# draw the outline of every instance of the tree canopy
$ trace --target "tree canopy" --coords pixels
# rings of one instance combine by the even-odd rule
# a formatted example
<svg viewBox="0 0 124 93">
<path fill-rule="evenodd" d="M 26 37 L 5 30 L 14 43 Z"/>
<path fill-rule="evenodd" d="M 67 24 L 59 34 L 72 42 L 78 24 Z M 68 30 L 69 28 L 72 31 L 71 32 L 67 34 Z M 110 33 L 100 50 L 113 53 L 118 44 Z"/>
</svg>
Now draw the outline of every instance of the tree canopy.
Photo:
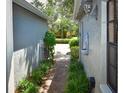
<svg viewBox="0 0 124 93">
<path fill-rule="evenodd" d="M 73 16 L 73 12 L 74 0 L 48 0 L 48 3 L 45 5 L 41 2 L 38 0 L 33 0 L 33 2 L 31 2 L 31 4 L 39 9 L 47 15 L 49 19 L 48 22 L 49 26 L 49 30 L 53 32 L 62 31 L 78 31 L 78 25 L 73 21 L 73 17 L 71 16 Z"/>
</svg>

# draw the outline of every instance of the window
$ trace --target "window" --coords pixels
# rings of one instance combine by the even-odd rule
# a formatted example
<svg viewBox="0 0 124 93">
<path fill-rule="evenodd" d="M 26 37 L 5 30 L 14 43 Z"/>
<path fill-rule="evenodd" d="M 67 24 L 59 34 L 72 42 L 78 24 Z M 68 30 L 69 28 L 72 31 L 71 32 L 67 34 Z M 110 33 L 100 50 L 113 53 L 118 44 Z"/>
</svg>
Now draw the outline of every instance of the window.
<svg viewBox="0 0 124 93">
<path fill-rule="evenodd" d="M 88 32 L 83 32 L 82 39 L 83 37 L 82 44 L 82 48 L 83 54 L 88 55 L 89 49 L 89 36 Z"/>
<path fill-rule="evenodd" d="M 117 62 L 118 56 L 117 58 L 118 52 L 117 53 L 118 47 L 118 42 L 117 44 L 118 36 L 118 23 L 117 19 L 118 21 L 117 14 L 118 16 L 117 9 L 117 0 L 108 0 L 107 9 L 107 18 L 108 16 L 107 21 L 107 25 L 108 29 L 107 32 L 108 36 L 107 41 L 107 82 L 109 86 L 110 86 L 113 91 L 113 93 L 117 93 L 117 66 L 118 68 L 117 64 Z"/>
</svg>

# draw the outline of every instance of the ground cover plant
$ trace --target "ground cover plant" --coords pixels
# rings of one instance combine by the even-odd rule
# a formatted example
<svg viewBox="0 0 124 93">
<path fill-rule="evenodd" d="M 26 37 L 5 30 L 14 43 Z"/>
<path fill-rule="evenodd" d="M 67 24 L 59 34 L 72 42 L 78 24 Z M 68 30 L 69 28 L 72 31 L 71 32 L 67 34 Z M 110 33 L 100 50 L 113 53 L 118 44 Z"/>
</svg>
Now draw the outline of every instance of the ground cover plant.
<svg viewBox="0 0 124 93">
<path fill-rule="evenodd" d="M 68 78 L 65 89 L 65 93 L 88 93 L 88 90 L 89 82 L 84 70 L 82 64 L 75 59 L 71 60 L 71 61 L 68 72 Z"/>
<path fill-rule="evenodd" d="M 44 60 L 39 62 L 39 66 L 32 71 L 31 75 L 27 75 L 29 76 L 23 79 L 18 83 L 18 87 L 17 88 L 16 93 L 38 93 L 38 89 L 39 87 L 42 83 L 42 78 L 46 75 L 49 70 L 53 65 L 54 64 L 50 61 L 52 60 Z"/>
</svg>

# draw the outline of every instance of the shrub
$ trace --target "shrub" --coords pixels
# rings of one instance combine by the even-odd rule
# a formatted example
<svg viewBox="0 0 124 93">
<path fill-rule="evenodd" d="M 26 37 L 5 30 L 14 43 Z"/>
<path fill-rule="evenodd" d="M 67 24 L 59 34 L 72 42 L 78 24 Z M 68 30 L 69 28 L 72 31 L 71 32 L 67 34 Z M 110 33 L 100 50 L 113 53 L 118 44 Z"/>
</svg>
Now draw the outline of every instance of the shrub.
<svg viewBox="0 0 124 93">
<path fill-rule="evenodd" d="M 54 33 L 53 33 L 49 31 L 47 32 L 46 32 L 44 40 L 45 45 L 48 52 L 49 52 L 48 55 L 51 60 L 53 60 L 54 54 L 54 45 L 56 44 L 55 37 Z"/>
<path fill-rule="evenodd" d="M 84 71 L 82 64 L 80 63 L 76 60 L 72 60 L 71 64 L 70 62 L 68 73 L 69 73 L 68 76 L 68 81 L 65 88 L 65 93 L 88 93 L 89 92 L 88 88 L 89 90 L 89 82 L 87 77 Z"/>
<path fill-rule="evenodd" d="M 42 84 L 42 79 L 46 74 L 51 67 L 52 67 L 52 63 L 51 60 L 44 60 L 40 62 L 38 67 L 32 71 L 31 75 L 28 76 L 30 77 L 26 77 L 26 78 L 21 80 L 19 83 L 16 91 L 18 92 L 16 93 L 38 93 L 38 88 L 37 87 Z"/>
<path fill-rule="evenodd" d="M 41 68 L 37 68 L 38 69 L 34 69 L 32 72 L 31 79 L 32 77 L 32 82 L 35 84 L 40 85 L 42 82 L 42 78 L 44 74 L 40 69 Z"/>
<path fill-rule="evenodd" d="M 40 85 L 42 83 L 42 79 L 43 77 L 48 71 L 51 67 L 52 66 L 52 62 L 49 60 L 42 60 L 39 65 L 39 67 L 38 67 L 32 71 L 32 77 L 31 75 L 32 80 L 35 84 Z"/>
<path fill-rule="evenodd" d="M 53 46 L 57 43 L 55 41 L 55 37 L 54 33 L 53 33 L 49 31 L 47 32 L 46 32 L 45 36 L 44 41 L 47 47 L 48 46 Z"/>
<path fill-rule="evenodd" d="M 18 87 L 19 92 L 22 93 L 37 93 L 38 91 L 37 87 L 35 86 L 37 85 L 35 85 L 31 82 L 25 79 L 24 79 L 20 81 Z"/>
<path fill-rule="evenodd" d="M 71 58 L 75 58 L 78 59 L 79 57 L 79 46 L 73 46 L 75 47 L 71 47 Z"/>
<path fill-rule="evenodd" d="M 52 63 L 51 65 L 52 62 L 42 62 L 39 66 L 41 72 L 42 70 L 43 74 L 46 74 L 51 67 Z"/>
<path fill-rule="evenodd" d="M 61 44 L 68 44 L 70 40 L 71 39 L 56 39 L 56 43 Z"/>
<path fill-rule="evenodd" d="M 37 87 L 36 89 L 35 86 L 33 84 L 29 86 L 30 87 L 26 89 L 24 93 L 38 93 Z"/>
<path fill-rule="evenodd" d="M 70 39 L 69 43 L 70 47 L 77 46 L 79 46 L 79 38 L 78 37 L 74 37 Z"/>
</svg>

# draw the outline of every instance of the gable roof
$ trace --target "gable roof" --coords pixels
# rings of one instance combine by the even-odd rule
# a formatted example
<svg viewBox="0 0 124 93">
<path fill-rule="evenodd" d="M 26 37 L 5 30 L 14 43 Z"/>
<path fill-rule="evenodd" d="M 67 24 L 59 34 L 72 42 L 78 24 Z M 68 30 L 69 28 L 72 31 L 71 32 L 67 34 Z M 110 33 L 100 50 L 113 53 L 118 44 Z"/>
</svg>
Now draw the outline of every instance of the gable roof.
<svg viewBox="0 0 124 93">
<path fill-rule="evenodd" d="M 24 0 L 13 0 L 13 2 L 17 4 L 18 5 L 19 5 L 24 8 L 35 14 L 44 19 L 47 20 L 48 18 L 48 17 L 44 15 L 46 14 L 44 14 L 39 10 L 35 7 L 31 5 L 31 4 Z"/>
</svg>

